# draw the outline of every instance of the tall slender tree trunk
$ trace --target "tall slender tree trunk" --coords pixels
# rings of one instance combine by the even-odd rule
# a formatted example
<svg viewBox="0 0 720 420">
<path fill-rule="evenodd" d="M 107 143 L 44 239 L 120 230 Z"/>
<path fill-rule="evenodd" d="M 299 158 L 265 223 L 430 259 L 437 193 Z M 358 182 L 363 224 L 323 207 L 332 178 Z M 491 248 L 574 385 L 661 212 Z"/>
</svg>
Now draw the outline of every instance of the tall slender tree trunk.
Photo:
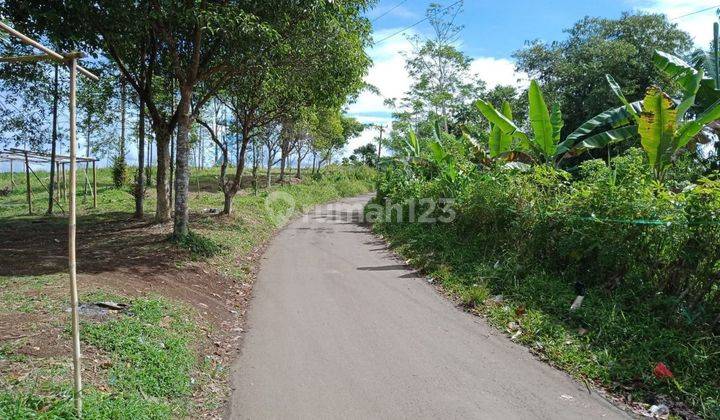
<svg viewBox="0 0 720 420">
<path fill-rule="evenodd" d="M 285 148 L 283 147 L 282 146 L 281 151 L 280 170 L 279 181 L 282 182 L 284 181 L 286 164 Z"/>
<path fill-rule="evenodd" d="M 156 130 L 156 148 L 157 162 L 156 185 L 156 192 L 157 196 L 155 221 L 159 223 L 168 222 L 171 218 L 171 185 L 167 182 L 168 170 L 171 166 L 170 153 L 170 146 L 172 133 L 166 129 Z"/>
<path fill-rule="evenodd" d="M 255 136 L 252 141 L 253 155 L 252 181 L 252 185 L 254 194 L 257 195 L 258 189 L 258 170 L 260 161 L 259 152 L 260 148 L 258 145 L 257 136 Z"/>
<path fill-rule="evenodd" d="M 125 142 L 126 106 L 126 102 L 127 98 L 126 93 L 126 83 L 125 79 L 121 77 L 121 101 L 120 105 L 121 121 L 121 132 L 120 137 L 119 152 L 124 159 L 125 155 Z"/>
<path fill-rule="evenodd" d="M 178 127 L 179 133 L 178 137 L 175 164 L 176 171 L 175 182 L 175 194 L 174 233 L 174 237 L 183 237 L 188 235 L 189 231 L 189 212 L 188 207 L 190 175 L 189 160 L 190 147 L 189 140 L 189 132 L 191 120 L 190 111 L 190 101 L 193 87 L 184 85 L 180 87 L 181 95 L 179 109 L 179 123 Z"/>
<path fill-rule="evenodd" d="M 135 217 L 141 220 L 144 216 L 144 211 L 145 173 L 144 163 L 145 159 L 145 104 L 142 98 L 140 98 L 139 105 L 138 147 L 138 168 L 136 184 L 135 205 Z"/>
<path fill-rule="evenodd" d="M 298 143 L 297 152 L 297 165 L 296 178 L 299 179 L 301 178 L 301 165 L 303 157 L 302 154 L 302 149 Z"/>
<path fill-rule="evenodd" d="M 271 187 L 272 180 L 271 176 L 271 171 L 273 163 L 274 156 L 271 152 L 270 148 L 268 148 L 267 166 L 266 175 L 266 184 L 267 188 Z"/>
<path fill-rule="evenodd" d="M 54 197 L 56 181 L 56 159 L 58 130 L 57 117 L 58 112 L 59 90 L 59 81 L 58 64 L 55 64 L 54 69 L 54 85 L 53 96 L 52 119 L 52 136 L 51 155 L 50 170 L 49 193 L 49 197 L 47 214 L 52 216 L 53 212 Z"/>
</svg>

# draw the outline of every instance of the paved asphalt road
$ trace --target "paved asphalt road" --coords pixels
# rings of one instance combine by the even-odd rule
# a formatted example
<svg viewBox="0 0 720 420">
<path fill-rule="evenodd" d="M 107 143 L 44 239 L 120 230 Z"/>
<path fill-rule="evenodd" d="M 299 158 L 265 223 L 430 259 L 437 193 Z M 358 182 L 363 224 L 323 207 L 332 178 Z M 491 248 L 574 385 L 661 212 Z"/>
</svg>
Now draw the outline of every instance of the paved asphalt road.
<svg viewBox="0 0 720 420">
<path fill-rule="evenodd" d="M 625 418 L 625 414 L 566 375 L 535 359 L 523 348 L 511 342 L 479 318 L 462 312 L 390 254 L 381 242 L 356 221 L 368 196 L 320 207 L 311 215 L 292 223 L 273 240 L 262 262 L 248 316 L 248 331 L 233 374 L 234 391 L 228 417 L 234 419 L 411 419 L 434 418 L 496 419 L 536 419 Z"/>
</svg>

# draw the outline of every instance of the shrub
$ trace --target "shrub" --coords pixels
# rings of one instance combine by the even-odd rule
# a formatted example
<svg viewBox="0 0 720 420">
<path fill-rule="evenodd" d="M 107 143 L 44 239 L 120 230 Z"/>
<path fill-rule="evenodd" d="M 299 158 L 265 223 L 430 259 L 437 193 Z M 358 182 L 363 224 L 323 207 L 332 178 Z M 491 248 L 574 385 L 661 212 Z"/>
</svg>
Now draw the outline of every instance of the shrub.
<svg viewBox="0 0 720 420">
<path fill-rule="evenodd" d="M 113 180 L 113 184 L 116 188 L 120 189 L 127 184 L 127 165 L 125 157 L 126 156 L 120 155 L 113 157 L 112 176 Z"/>
<path fill-rule="evenodd" d="M 173 238 L 173 241 L 180 247 L 190 251 L 193 257 L 200 258 L 209 258 L 219 254 L 223 251 L 223 246 L 210 239 L 190 231 L 187 235 L 177 238 Z"/>
</svg>

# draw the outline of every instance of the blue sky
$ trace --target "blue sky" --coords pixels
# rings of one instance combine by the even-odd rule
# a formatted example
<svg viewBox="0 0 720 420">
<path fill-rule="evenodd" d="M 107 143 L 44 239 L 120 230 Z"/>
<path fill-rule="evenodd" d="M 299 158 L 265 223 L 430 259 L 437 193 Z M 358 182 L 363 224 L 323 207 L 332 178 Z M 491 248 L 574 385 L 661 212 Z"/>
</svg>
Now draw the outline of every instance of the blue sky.
<svg viewBox="0 0 720 420">
<path fill-rule="evenodd" d="M 663 13 L 693 36 L 697 45 L 707 45 L 712 36 L 712 23 L 715 18 L 714 9 L 683 17 L 679 17 L 702 9 L 720 7 L 720 0 L 503 0 L 464 0 L 464 13 L 458 16 L 457 22 L 464 26 L 459 47 L 474 60 L 472 70 L 491 87 L 497 84 L 527 84 L 527 76 L 514 72 L 513 52 L 521 48 L 527 40 L 539 39 L 547 42 L 565 39 L 563 31 L 584 16 L 619 17 L 623 11 L 642 11 Z M 422 23 L 373 47 L 368 52 L 375 62 L 365 80 L 379 88 L 381 96 L 366 93 L 362 94 L 357 103 L 350 106 L 348 113 L 366 123 L 386 124 L 390 122 L 390 110 L 383 103 L 383 99 L 401 97 L 409 86 L 409 79 L 404 69 L 403 53 L 408 53 L 412 48 L 406 37 L 413 34 L 426 35 L 430 29 L 427 23 Z M 381 0 L 366 14 L 373 22 L 375 39 L 380 40 L 424 19 L 425 10 L 432 0 Z M 373 140 L 374 131 L 367 130 L 361 137 L 353 140 L 347 150 L 351 153 L 354 148 Z M 433 0 L 444 5 L 451 5 L 456 0 Z"/>
</svg>

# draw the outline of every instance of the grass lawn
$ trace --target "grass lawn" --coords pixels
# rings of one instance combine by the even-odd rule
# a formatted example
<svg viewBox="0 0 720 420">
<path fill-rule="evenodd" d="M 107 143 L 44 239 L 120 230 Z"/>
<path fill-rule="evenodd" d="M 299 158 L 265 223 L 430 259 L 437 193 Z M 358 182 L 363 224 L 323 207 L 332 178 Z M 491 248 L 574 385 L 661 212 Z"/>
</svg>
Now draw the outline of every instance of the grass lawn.
<svg viewBox="0 0 720 420">
<path fill-rule="evenodd" d="M 126 310 L 100 317 L 81 317 L 84 393 L 84 419 L 219 417 L 228 392 L 227 369 L 238 349 L 247 301 L 251 293 L 254 263 L 268 240 L 284 222 L 275 213 L 298 214 L 317 204 L 371 191 L 373 174 L 364 168 L 327 168 L 319 178 L 305 173 L 302 181 L 260 190 L 256 196 L 246 187 L 234 200 L 234 214 L 228 217 L 215 214 L 224 202 L 216 181 L 217 168 L 194 172 L 191 181 L 191 236 L 181 243 L 170 242 L 171 224 L 157 225 L 151 222 L 155 203 L 154 188 L 148 188 L 144 220 L 133 220 L 134 201 L 129 187 L 117 189 L 112 186 L 110 169 L 98 171 L 98 208 L 92 208 L 92 197 L 83 195 L 84 176 L 79 176 L 78 227 L 78 268 L 81 303 L 113 302 L 127 304 Z M 71 378 L 71 360 L 66 263 L 66 220 L 60 212 L 54 216 L 42 216 L 47 206 L 47 192 L 34 176 L 32 180 L 33 206 L 39 214 L 27 215 L 25 188 L 22 183 L 8 196 L 0 198 L 0 385 L 0 418 L 74 418 Z M 295 202 L 278 201 L 266 206 L 267 194 L 277 191 L 287 193 Z M 9 184 L 9 174 L 0 174 L 0 189 Z M 48 173 L 37 173 L 46 182 Z M 25 181 L 16 174 L 16 182 Z"/>
</svg>

